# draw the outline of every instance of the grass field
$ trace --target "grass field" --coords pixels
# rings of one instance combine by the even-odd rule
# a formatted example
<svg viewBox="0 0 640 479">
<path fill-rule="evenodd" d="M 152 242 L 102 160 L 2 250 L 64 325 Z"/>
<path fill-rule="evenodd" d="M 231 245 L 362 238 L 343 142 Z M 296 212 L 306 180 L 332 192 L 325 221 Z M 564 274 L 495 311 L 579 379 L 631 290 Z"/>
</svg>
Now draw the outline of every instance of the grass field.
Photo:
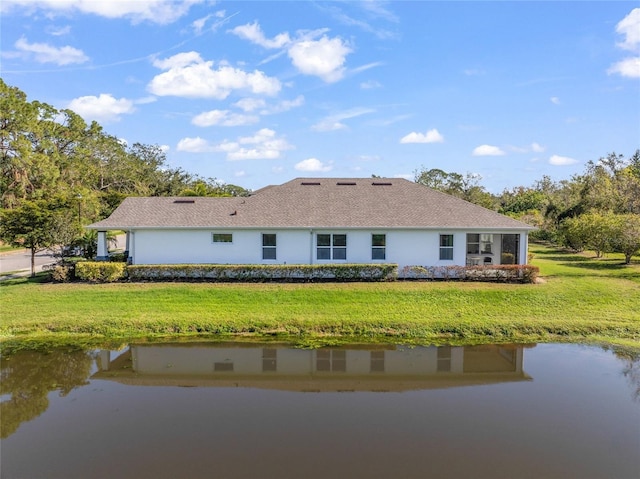
<svg viewBox="0 0 640 479">
<path fill-rule="evenodd" d="M 4 281 L 0 286 L 1 313 L 0 338 L 6 348 L 50 341 L 97 344 L 113 341 L 165 337 L 185 339 L 210 335 L 274 338 L 302 343 L 322 341 L 373 341 L 425 343 L 516 342 L 545 341 L 606 342 L 640 347 L 640 264 L 622 265 L 619 255 L 597 260 L 588 254 L 569 254 L 547 246 L 532 245 L 533 263 L 541 268 L 542 283 L 532 285 L 448 282 L 336 283 L 302 284 L 125 283 L 115 284 L 54 284 L 25 279 Z"/>
</svg>

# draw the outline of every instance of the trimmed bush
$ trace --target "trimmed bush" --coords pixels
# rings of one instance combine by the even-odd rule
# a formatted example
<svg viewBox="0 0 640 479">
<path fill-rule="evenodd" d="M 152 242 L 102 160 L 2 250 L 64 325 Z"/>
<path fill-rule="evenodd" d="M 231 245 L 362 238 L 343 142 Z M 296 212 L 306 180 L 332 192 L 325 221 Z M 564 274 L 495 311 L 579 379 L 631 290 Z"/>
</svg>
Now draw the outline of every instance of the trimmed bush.
<svg viewBox="0 0 640 479">
<path fill-rule="evenodd" d="M 127 267 L 127 273 L 130 280 L 135 281 L 149 280 L 153 281 L 166 280 L 170 281 L 189 280 L 203 280 L 225 282 L 263 282 L 274 281 L 297 282 L 328 281 L 390 281 L 396 279 L 398 266 L 394 264 L 343 264 L 309 265 L 259 265 L 182 264 L 178 265 L 132 265 Z"/>
<path fill-rule="evenodd" d="M 402 269 L 399 274 L 399 279 L 432 280 L 450 280 L 473 281 L 515 282 L 524 283 L 534 283 L 539 273 L 539 268 L 531 265 L 490 265 L 486 266 L 407 266 Z"/>
<path fill-rule="evenodd" d="M 78 262 L 75 266 L 75 274 L 77 279 L 93 282 L 114 282 L 123 279 L 125 276 L 125 263 L 109 262 Z"/>
<path fill-rule="evenodd" d="M 71 280 L 73 275 L 73 266 L 69 265 L 61 264 L 63 265 L 56 265 L 51 271 L 51 279 L 56 282 L 66 282 Z"/>
</svg>

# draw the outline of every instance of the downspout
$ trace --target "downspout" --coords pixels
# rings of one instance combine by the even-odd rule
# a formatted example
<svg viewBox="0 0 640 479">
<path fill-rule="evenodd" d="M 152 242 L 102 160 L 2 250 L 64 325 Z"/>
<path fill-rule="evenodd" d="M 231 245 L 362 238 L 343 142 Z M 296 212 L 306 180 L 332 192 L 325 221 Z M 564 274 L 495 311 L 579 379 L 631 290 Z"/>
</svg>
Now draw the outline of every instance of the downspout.
<svg viewBox="0 0 640 479">
<path fill-rule="evenodd" d="M 310 236 L 310 240 L 309 259 L 309 263 L 310 265 L 314 264 L 313 259 L 313 229 L 311 229 L 309 230 Z"/>
</svg>

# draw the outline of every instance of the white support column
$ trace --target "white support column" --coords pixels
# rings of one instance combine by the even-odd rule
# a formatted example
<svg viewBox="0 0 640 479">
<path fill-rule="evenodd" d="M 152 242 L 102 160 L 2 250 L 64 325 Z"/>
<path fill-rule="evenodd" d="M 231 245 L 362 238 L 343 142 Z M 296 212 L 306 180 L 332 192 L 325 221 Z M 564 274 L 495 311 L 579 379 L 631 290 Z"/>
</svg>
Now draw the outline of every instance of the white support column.
<svg viewBox="0 0 640 479">
<path fill-rule="evenodd" d="M 124 254 L 125 260 L 129 263 L 131 262 L 131 258 L 130 254 L 131 248 L 130 250 L 131 242 L 131 233 L 130 231 L 126 231 L 126 241 Z"/>
<path fill-rule="evenodd" d="M 525 265 L 523 264 L 528 264 L 528 233 L 521 233 L 519 242 L 520 246 L 519 257 L 519 263 Z"/>
<path fill-rule="evenodd" d="M 98 231 L 97 246 L 97 250 L 96 261 L 108 261 L 108 253 L 107 244 L 106 231 Z"/>
<path fill-rule="evenodd" d="M 103 371 L 108 371 L 110 367 L 110 351 L 108 350 L 101 350 L 99 355 L 100 363 L 100 370 Z"/>
</svg>

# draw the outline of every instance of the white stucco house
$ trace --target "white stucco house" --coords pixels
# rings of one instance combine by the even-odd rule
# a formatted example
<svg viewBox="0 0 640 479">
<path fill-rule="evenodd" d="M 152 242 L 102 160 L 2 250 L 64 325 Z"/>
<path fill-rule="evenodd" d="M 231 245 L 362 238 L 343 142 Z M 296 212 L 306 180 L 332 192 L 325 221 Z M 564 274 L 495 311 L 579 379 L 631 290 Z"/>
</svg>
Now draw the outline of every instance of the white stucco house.
<svg viewBox="0 0 640 479">
<path fill-rule="evenodd" d="M 128 197 L 108 218 L 87 227 L 98 231 L 98 258 L 107 258 L 106 231 L 121 230 L 127 233 L 126 253 L 131 264 L 312 264 L 335 263 L 394 263 L 400 266 L 448 266 L 514 264 L 527 264 L 528 234 L 533 227 L 490 210 L 404 179 L 389 178 L 297 178 L 280 185 L 264 187 L 247 197 Z"/>
</svg>

